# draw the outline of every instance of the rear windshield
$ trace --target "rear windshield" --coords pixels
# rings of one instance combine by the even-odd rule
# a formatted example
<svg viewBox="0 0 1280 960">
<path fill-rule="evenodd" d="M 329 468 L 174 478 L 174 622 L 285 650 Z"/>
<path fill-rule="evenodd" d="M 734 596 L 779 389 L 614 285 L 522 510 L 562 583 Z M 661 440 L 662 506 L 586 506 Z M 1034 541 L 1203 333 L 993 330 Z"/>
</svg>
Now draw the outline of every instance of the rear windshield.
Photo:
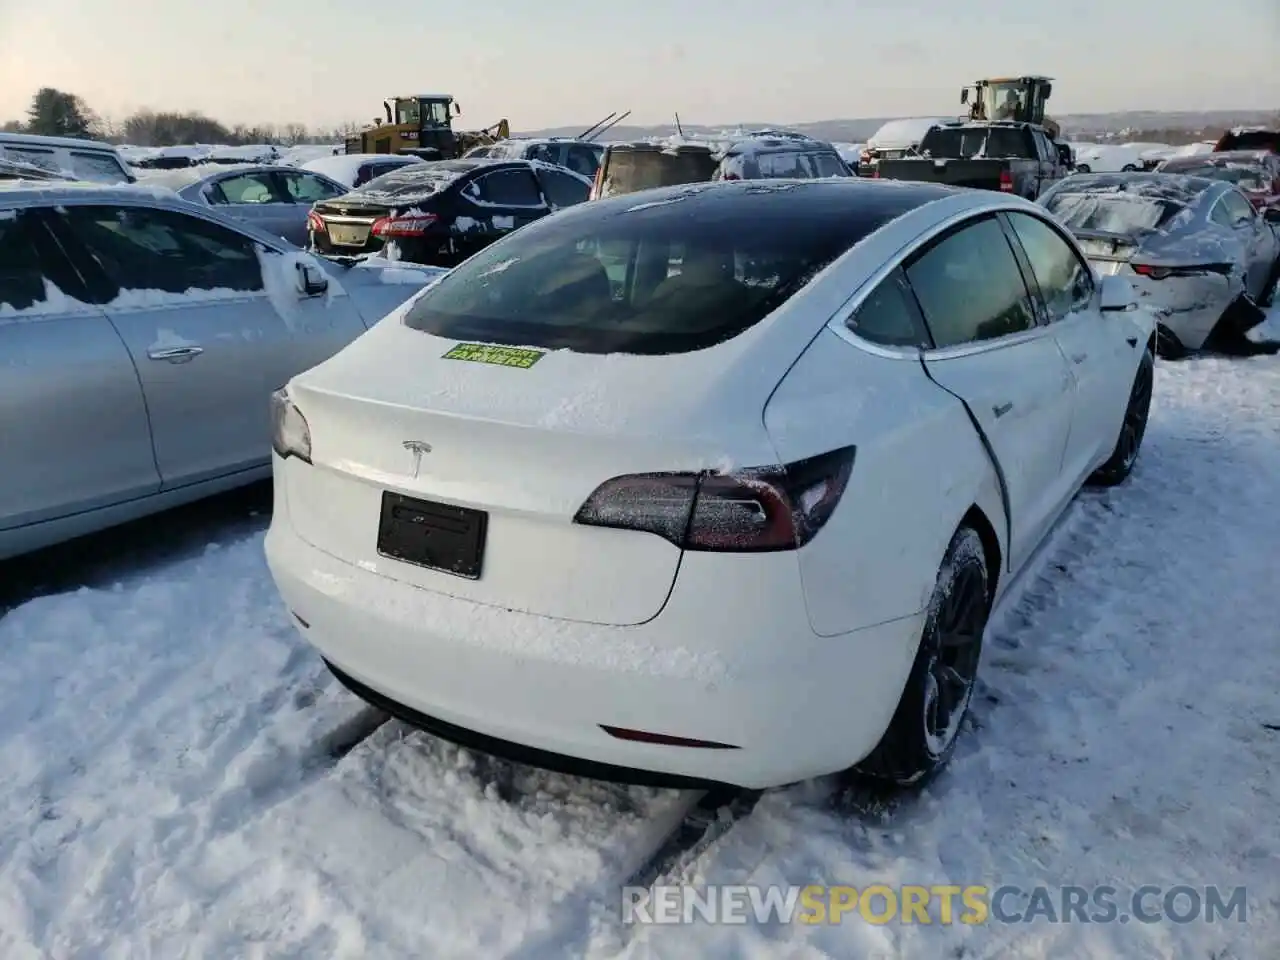
<svg viewBox="0 0 1280 960">
<path fill-rule="evenodd" d="M 1001 128 L 964 127 L 946 128 L 939 127 L 928 131 L 920 145 L 920 150 L 933 157 L 948 158 L 1014 158 L 1029 159 L 1036 158 L 1029 138 L 1021 129 Z"/>
<path fill-rule="evenodd" d="M 1047 209 L 1072 230 L 1090 230 L 1121 234 L 1128 234 L 1159 229 L 1184 208 L 1181 204 L 1169 200 L 1121 193 L 1097 193 L 1065 192 L 1052 195 L 1044 202 Z"/>
<path fill-rule="evenodd" d="M 1171 173 L 1229 182 L 1249 191 L 1265 190 L 1269 184 L 1268 178 L 1261 164 L 1238 163 L 1206 163 L 1179 162 L 1166 164 L 1161 172 Z"/>
<path fill-rule="evenodd" d="M 449 339 L 594 353 L 671 354 L 707 348 L 741 334 L 773 311 L 874 226 L 855 218 L 788 211 L 784 203 L 719 205 L 705 211 L 700 203 L 677 197 L 620 213 L 616 202 L 582 205 L 571 212 L 535 222 L 469 259 L 429 290 L 410 309 L 404 322 L 411 328 Z M 608 214 L 593 213 L 608 205 Z"/>
<path fill-rule="evenodd" d="M 716 173 L 718 162 L 709 151 L 693 151 L 663 152 L 655 150 L 610 150 L 601 190 L 601 196 L 624 195 L 652 188 L 710 181 Z"/>
</svg>

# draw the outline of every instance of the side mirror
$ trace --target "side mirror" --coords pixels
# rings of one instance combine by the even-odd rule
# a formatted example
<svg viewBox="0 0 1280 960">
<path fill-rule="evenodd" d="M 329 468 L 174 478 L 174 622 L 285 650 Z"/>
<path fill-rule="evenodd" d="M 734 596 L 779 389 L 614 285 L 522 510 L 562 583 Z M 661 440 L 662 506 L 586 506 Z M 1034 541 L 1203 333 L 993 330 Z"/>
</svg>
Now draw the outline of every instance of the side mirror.
<svg viewBox="0 0 1280 960">
<path fill-rule="evenodd" d="M 967 104 L 969 97 L 969 89 L 966 87 L 962 88 L 960 100 L 960 104 Z"/>
<path fill-rule="evenodd" d="M 454 115 L 460 116 L 462 112 L 461 109 L 460 104 L 455 101 L 453 105 L 453 111 Z"/>
<path fill-rule="evenodd" d="M 1100 311 L 1105 312 L 1127 312 L 1137 308 L 1137 296 L 1129 280 L 1120 276 L 1106 276 L 1102 278 L 1100 293 Z"/>
<path fill-rule="evenodd" d="M 316 296 L 324 293 L 328 290 L 329 282 L 327 277 L 320 268 L 312 264 L 299 262 L 296 266 L 298 271 L 298 288 L 300 293 L 305 296 Z"/>
</svg>

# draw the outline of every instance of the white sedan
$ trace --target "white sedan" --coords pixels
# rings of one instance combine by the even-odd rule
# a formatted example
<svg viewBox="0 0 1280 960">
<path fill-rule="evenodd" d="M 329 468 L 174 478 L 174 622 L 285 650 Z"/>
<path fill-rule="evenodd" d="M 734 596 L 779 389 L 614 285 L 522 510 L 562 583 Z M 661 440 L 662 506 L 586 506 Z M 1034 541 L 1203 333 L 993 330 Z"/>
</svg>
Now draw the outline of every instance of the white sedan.
<svg viewBox="0 0 1280 960">
<path fill-rule="evenodd" d="M 937 771 L 952 751 L 973 690 L 987 614 L 1083 483 L 1117 484 L 1129 475 L 1143 438 L 1153 383 L 1153 322 L 1122 277 L 1098 278 L 1069 233 L 1041 207 L 999 193 L 853 180 L 732 182 L 673 187 L 581 205 L 521 229 L 469 259 L 332 358 L 296 377 L 275 396 L 275 509 L 265 548 L 273 577 L 299 628 L 349 689 L 403 719 L 481 749 L 550 767 L 639 782 L 769 787 L 855 767 L 903 784 Z"/>
</svg>

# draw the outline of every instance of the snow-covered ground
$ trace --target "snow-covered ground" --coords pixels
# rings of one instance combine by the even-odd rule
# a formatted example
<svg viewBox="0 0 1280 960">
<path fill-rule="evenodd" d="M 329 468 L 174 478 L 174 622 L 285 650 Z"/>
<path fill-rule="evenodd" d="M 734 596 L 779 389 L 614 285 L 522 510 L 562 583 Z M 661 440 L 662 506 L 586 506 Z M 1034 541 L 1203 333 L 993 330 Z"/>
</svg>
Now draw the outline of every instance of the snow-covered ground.
<svg viewBox="0 0 1280 960">
<path fill-rule="evenodd" d="M 751 814 L 691 863 L 681 880 L 728 883 L 940 884 L 1248 886 L 1248 923 L 874 925 L 623 928 L 616 919 L 620 884 L 695 799 L 690 793 L 609 786 L 500 764 L 389 722 L 339 689 L 294 631 L 274 592 L 261 554 L 265 516 L 242 516 L 184 534 L 158 520 L 146 558 L 63 569 L 63 580 L 93 585 L 33 598 L 20 590 L 0 620 L 0 958 L 471 957 L 829 957 L 1263 960 L 1280 956 L 1280 634 L 1272 601 L 1280 575 L 1280 356 L 1160 364 L 1146 449 L 1129 485 L 1080 497 L 991 628 L 972 724 L 949 771 L 922 793 L 877 806 L 858 796 L 839 798 L 825 781 L 766 795 Z"/>
</svg>

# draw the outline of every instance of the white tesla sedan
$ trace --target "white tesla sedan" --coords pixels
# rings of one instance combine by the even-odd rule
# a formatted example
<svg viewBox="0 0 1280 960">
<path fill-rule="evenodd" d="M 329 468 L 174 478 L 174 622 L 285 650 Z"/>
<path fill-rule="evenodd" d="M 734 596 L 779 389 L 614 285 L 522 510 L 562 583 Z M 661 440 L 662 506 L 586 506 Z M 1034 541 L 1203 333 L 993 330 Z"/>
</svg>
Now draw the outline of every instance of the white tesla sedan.
<svg viewBox="0 0 1280 960">
<path fill-rule="evenodd" d="M 514 232 L 442 278 L 334 357 L 295 378 L 275 396 L 275 509 L 266 547 L 271 572 L 300 629 L 349 689 L 401 718 L 480 749 L 554 768 L 640 782 L 768 787 L 854 767 L 905 784 L 937 770 L 951 752 L 972 692 L 987 612 L 1083 483 L 1117 484 L 1129 474 L 1142 441 L 1152 389 L 1154 324 L 1122 277 L 1098 278 L 1070 234 L 1041 207 L 997 193 L 851 179 L 819 181 L 730 182 L 673 187 L 578 206 Z"/>
</svg>

